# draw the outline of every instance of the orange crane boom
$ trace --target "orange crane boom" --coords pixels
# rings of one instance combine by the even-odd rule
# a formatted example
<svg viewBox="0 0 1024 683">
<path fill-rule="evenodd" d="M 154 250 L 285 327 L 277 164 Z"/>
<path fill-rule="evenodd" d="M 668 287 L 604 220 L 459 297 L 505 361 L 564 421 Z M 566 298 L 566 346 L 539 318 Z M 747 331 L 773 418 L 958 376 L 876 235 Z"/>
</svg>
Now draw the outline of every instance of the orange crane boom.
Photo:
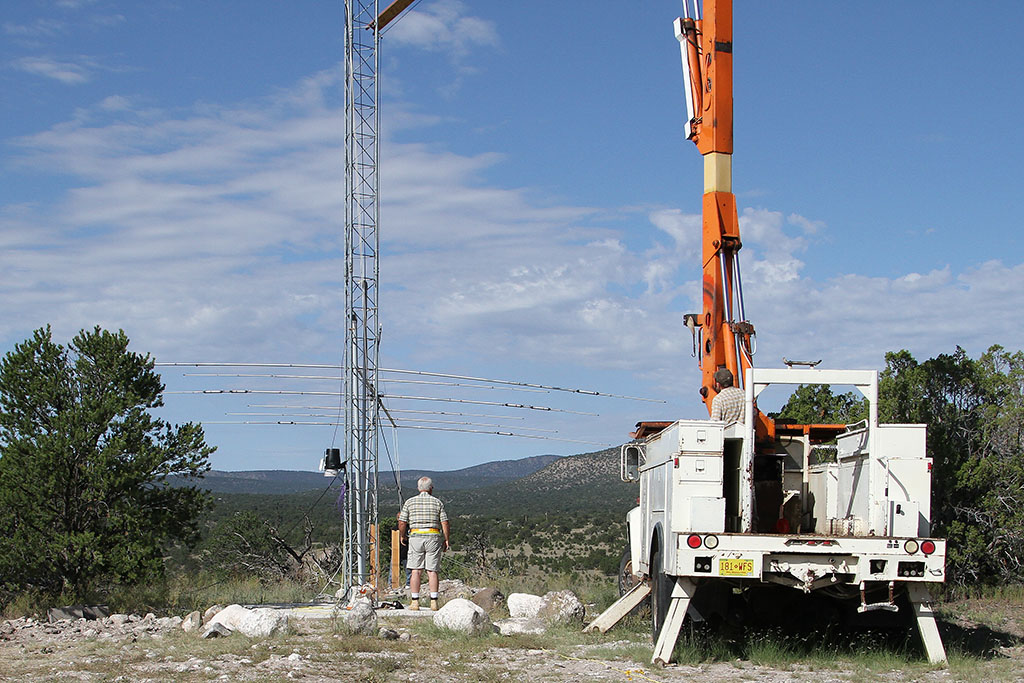
<svg viewBox="0 0 1024 683">
<path fill-rule="evenodd" d="M 694 0 L 692 16 L 675 20 L 675 30 L 683 58 L 689 119 L 686 126 L 687 137 L 695 143 L 704 163 L 704 191 L 702 203 L 702 313 L 685 315 L 684 321 L 693 334 L 702 375 L 701 395 L 709 411 L 716 392 L 713 376 L 718 369 L 727 368 L 732 372 L 738 387 L 743 387 L 745 370 L 751 367 L 755 335 L 754 327 L 745 317 L 738 252 L 742 248 L 735 197 L 732 190 L 733 117 L 733 16 L 731 0 L 703 0 L 704 17 L 700 17 L 698 1 Z M 757 433 L 763 438 L 774 434 L 774 422 L 757 411 Z M 684 8 L 689 14 L 689 0 L 684 0 Z"/>
</svg>

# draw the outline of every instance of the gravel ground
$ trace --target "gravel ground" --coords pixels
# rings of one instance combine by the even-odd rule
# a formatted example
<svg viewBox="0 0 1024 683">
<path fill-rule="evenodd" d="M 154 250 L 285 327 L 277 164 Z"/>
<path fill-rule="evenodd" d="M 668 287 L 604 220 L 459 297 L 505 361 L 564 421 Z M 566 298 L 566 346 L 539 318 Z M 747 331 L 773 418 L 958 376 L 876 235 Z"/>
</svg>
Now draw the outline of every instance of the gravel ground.
<svg viewBox="0 0 1024 683">
<path fill-rule="evenodd" d="M 1024 648 L 1021 644 L 1020 618 L 1012 617 L 1001 632 L 959 617 L 946 625 L 963 642 L 987 638 L 987 655 L 954 657 L 949 668 L 933 667 L 923 662 L 883 664 L 834 662 L 813 665 L 797 662 L 771 667 L 740 660 L 658 668 L 639 663 L 651 655 L 650 641 L 641 634 L 591 634 L 575 639 L 554 635 L 549 649 L 546 636 L 467 638 L 446 638 L 401 620 L 386 622 L 402 636 L 397 640 L 345 635 L 330 619 L 293 619 L 289 634 L 254 640 L 240 635 L 206 640 L 182 630 L 180 617 L 161 618 L 151 615 L 116 615 L 100 620 L 62 620 L 51 623 L 29 618 L 0 622 L 0 680 L 139 681 L 266 681 L 289 680 L 322 681 L 660 681 L 842 681 L 879 680 L 883 681 L 1024 680 Z"/>
</svg>

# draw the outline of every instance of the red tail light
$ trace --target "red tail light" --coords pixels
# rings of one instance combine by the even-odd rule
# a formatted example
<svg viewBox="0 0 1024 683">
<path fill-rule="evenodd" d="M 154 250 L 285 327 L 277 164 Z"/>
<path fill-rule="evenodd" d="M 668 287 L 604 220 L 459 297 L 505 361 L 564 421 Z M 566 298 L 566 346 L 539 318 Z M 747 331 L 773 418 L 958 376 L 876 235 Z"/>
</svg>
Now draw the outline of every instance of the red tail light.
<svg viewBox="0 0 1024 683">
<path fill-rule="evenodd" d="M 687 537 L 687 545 L 692 549 L 696 549 L 700 547 L 702 543 L 701 536 L 694 534 Z"/>
<path fill-rule="evenodd" d="M 934 553 L 936 549 L 935 542 L 928 540 L 922 542 L 920 547 L 922 552 L 926 555 L 930 555 Z"/>
</svg>

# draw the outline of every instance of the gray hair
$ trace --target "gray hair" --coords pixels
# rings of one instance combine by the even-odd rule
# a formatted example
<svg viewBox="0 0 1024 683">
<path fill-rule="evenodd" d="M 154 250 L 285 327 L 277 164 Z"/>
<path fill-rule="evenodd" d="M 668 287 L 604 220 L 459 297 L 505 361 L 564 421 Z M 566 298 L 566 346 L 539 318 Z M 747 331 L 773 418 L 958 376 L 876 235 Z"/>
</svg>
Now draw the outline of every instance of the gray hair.
<svg viewBox="0 0 1024 683">
<path fill-rule="evenodd" d="M 417 485 L 418 491 L 431 491 L 433 488 L 433 483 L 431 477 L 424 476 L 418 479 Z"/>
</svg>

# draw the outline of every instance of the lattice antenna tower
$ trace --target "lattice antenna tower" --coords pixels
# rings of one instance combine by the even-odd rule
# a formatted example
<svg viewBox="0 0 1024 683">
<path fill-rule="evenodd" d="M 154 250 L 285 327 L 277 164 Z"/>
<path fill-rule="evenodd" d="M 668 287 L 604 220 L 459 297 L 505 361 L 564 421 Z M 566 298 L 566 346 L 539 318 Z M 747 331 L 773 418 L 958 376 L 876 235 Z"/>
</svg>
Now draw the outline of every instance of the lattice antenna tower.
<svg viewBox="0 0 1024 683">
<path fill-rule="evenodd" d="M 345 301 L 344 398 L 345 404 L 343 565 L 341 575 L 343 588 L 369 582 L 377 549 L 371 538 L 371 528 L 376 529 L 378 521 L 377 469 L 379 403 L 377 394 L 380 329 L 378 304 L 379 284 L 379 173 L 378 53 L 380 34 L 377 24 L 378 5 L 377 1 L 345 0 Z"/>
</svg>

